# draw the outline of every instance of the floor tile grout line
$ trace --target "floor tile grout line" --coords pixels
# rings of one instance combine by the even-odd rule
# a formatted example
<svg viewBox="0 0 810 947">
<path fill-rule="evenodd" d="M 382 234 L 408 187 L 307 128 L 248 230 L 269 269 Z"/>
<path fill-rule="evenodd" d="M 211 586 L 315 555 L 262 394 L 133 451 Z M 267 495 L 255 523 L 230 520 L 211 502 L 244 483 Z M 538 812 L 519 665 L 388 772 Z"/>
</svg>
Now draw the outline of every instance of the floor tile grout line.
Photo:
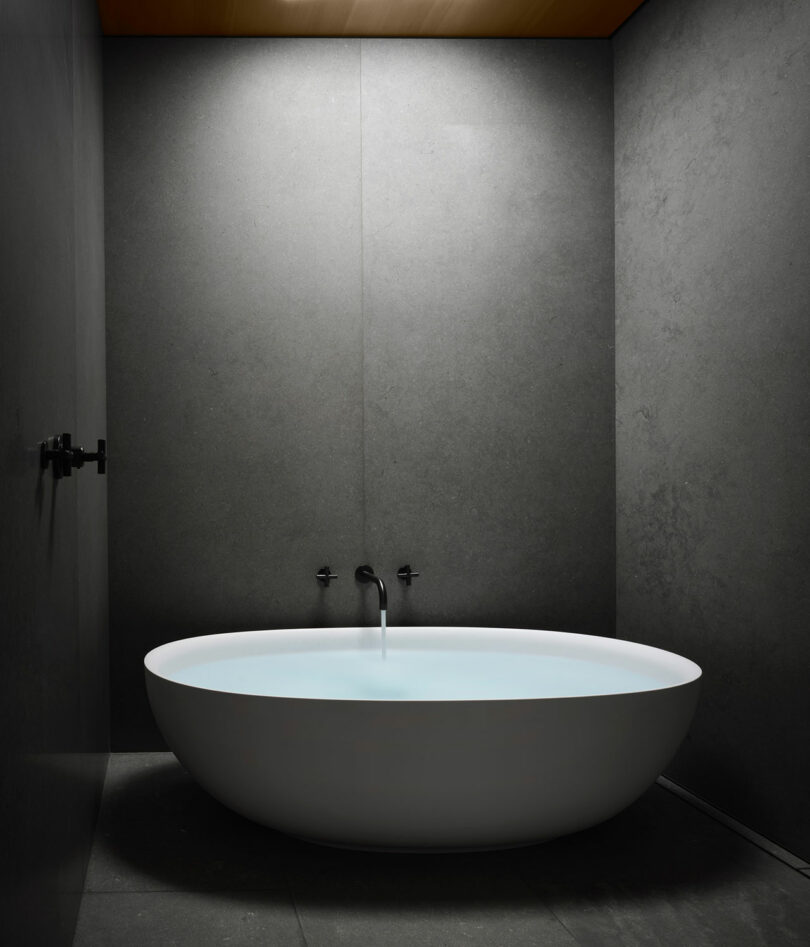
<svg viewBox="0 0 810 947">
<path fill-rule="evenodd" d="M 279 884 L 275 886 L 260 886 L 242 887 L 230 885 L 216 885 L 208 887 L 194 886 L 187 887 L 155 888 L 146 888 L 86 889 L 81 894 L 93 895 L 98 894 L 108 895 L 143 894 L 203 894 L 221 892 L 265 893 L 272 894 L 289 893 L 289 884 Z"/>
<path fill-rule="evenodd" d="M 561 917 L 557 913 L 551 905 L 544 903 L 544 906 L 549 915 L 555 919 L 562 928 L 571 938 L 572 944 L 581 945 L 582 943 L 569 928 Z M 515 871 L 515 875 L 526 890 L 531 895 L 536 894 L 536 887 L 525 874 L 522 864 L 519 861 Z"/>
<path fill-rule="evenodd" d="M 290 861 L 294 862 L 294 853 L 288 849 L 281 854 L 279 868 L 286 887 L 288 898 L 293 907 L 303 943 L 303 947 L 309 947 L 309 943 L 304 929 L 303 922 L 299 909 L 294 887 L 292 875 L 295 869 Z"/>
<path fill-rule="evenodd" d="M 211 887 L 163 888 L 139 888 L 104 890 L 84 890 L 81 895 L 162 895 L 189 894 L 202 895 L 222 893 L 245 894 L 286 894 L 292 897 L 288 884 L 275 887 L 237 887 L 225 884 Z"/>
<path fill-rule="evenodd" d="M 576 936 L 572 930 L 571 931 L 564 921 L 553 908 L 549 907 L 549 910 L 551 914 L 565 931 L 571 938 L 574 944 L 580 945 L 583 943 Z"/>
<path fill-rule="evenodd" d="M 661 776 L 656 781 L 658 785 L 675 795 L 707 816 L 744 839 L 777 860 L 806 877 L 810 867 L 808 862 L 747 826 L 667 777 Z"/>
<path fill-rule="evenodd" d="M 303 947 L 309 947 L 309 943 L 304 930 L 303 923 L 291 881 L 286 872 L 286 864 L 285 867 L 285 875 L 286 887 L 289 900 L 292 905 L 296 918 L 303 945 Z"/>
</svg>

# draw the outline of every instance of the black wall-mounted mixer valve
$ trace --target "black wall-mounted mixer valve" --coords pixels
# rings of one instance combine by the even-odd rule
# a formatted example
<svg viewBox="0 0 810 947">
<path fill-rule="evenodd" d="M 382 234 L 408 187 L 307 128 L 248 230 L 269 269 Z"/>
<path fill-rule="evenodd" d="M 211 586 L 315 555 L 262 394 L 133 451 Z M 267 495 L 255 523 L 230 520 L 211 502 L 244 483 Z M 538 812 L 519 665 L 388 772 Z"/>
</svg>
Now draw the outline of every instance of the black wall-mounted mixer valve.
<svg viewBox="0 0 810 947">
<path fill-rule="evenodd" d="M 420 573 L 412 571 L 409 564 L 400 567 L 397 573 L 397 577 L 401 580 L 403 580 L 407 586 L 411 586 L 413 577 L 418 577 Z"/>
<path fill-rule="evenodd" d="M 63 433 L 40 443 L 40 465 L 44 471 L 51 463 L 54 479 L 60 479 L 65 476 L 71 476 L 73 468 L 82 468 L 86 462 L 97 462 L 97 473 L 102 474 L 106 473 L 106 440 L 98 439 L 96 452 L 90 452 L 79 446 L 73 448 L 71 433 Z"/>
<path fill-rule="evenodd" d="M 72 460 L 71 437 L 70 433 L 63 433 L 40 443 L 40 464 L 42 469 L 46 470 L 49 464 L 52 463 L 53 475 L 55 479 L 60 479 L 64 476 L 70 476 L 72 472 Z"/>
<path fill-rule="evenodd" d="M 332 573 L 329 566 L 323 566 L 316 574 L 316 578 L 323 586 L 329 588 L 329 582 L 338 578 L 337 574 Z"/>
</svg>

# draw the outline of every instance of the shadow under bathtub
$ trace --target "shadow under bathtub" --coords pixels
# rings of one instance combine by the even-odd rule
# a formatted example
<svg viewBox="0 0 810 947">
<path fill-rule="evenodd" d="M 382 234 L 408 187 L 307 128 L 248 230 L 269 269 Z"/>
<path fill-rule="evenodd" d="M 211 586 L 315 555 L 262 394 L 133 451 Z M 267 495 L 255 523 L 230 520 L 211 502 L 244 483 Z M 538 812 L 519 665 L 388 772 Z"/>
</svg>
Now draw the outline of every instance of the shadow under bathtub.
<svg viewBox="0 0 810 947">
<path fill-rule="evenodd" d="M 485 853 L 402 855 L 332 849 L 303 842 L 255 824 L 231 812 L 199 788 L 170 753 L 114 754 L 111 759 L 85 890 L 96 892 L 204 890 L 226 892 L 238 899 L 240 891 L 288 892 L 292 888 L 322 905 L 392 901 L 400 906 L 487 900 L 507 905 L 535 901 L 644 899 L 660 892 L 725 885 L 746 873 L 749 851 L 763 855 L 732 833 L 657 785 L 626 811 L 593 829 L 527 848 Z"/>
</svg>

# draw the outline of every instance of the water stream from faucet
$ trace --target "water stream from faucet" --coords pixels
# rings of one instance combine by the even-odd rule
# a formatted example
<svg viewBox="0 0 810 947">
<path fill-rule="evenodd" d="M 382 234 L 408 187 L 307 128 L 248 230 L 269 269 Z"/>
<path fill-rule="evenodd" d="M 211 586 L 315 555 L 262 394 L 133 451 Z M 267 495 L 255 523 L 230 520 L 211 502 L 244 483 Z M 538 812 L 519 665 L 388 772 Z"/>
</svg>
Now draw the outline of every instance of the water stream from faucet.
<svg viewBox="0 0 810 947">
<path fill-rule="evenodd" d="M 386 660 L 386 610 L 382 608 L 380 612 L 381 634 L 381 647 L 382 659 Z"/>
</svg>

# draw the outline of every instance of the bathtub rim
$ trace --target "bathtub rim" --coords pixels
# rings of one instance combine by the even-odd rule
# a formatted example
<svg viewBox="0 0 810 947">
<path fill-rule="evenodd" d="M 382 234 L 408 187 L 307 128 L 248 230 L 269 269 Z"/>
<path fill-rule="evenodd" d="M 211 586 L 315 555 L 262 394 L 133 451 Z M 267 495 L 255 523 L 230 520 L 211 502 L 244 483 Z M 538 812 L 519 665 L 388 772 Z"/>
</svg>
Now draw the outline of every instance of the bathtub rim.
<svg viewBox="0 0 810 947">
<path fill-rule="evenodd" d="M 401 636 L 433 644 L 435 650 L 442 650 L 441 640 L 458 639 L 458 651 L 505 650 L 520 653 L 544 653 L 538 648 L 532 652 L 518 646 L 503 649 L 464 647 L 471 631 L 474 639 L 509 642 L 513 645 L 533 641 L 536 646 L 543 642 L 558 646 L 568 645 L 574 653 L 566 656 L 598 660 L 600 655 L 624 653 L 640 669 L 664 669 L 678 675 L 678 679 L 652 687 L 603 693 L 523 697 L 463 698 L 382 698 L 274 695 L 201 686 L 175 680 L 166 669 L 166 662 L 190 657 L 195 651 L 207 657 L 217 651 L 224 651 L 228 644 L 253 644 L 254 654 L 268 654 L 272 649 L 257 647 L 263 642 L 283 643 L 299 636 L 311 637 L 310 646 L 275 649 L 279 654 L 329 650 L 357 650 L 373 652 L 379 649 L 379 626 L 348 626 L 227 631 L 178 639 L 158 645 L 144 656 L 144 671 L 177 687 L 254 699 L 269 699 L 281 701 L 405 705 L 409 704 L 520 703 L 535 701 L 586 700 L 670 690 L 687 685 L 698 685 L 703 675 L 702 668 L 690 659 L 671 651 L 620 638 L 542 629 L 507 628 L 492 626 L 421 626 L 389 626 L 388 649 L 396 650 L 397 644 L 393 639 Z M 355 642 L 341 648 L 335 645 L 336 640 Z M 319 640 L 325 645 L 319 649 L 311 644 Z M 594 653 L 576 645 L 590 645 Z M 427 633 L 439 632 L 435 637 Z M 247 656 L 243 651 L 237 656 Z"/>
</svg>

